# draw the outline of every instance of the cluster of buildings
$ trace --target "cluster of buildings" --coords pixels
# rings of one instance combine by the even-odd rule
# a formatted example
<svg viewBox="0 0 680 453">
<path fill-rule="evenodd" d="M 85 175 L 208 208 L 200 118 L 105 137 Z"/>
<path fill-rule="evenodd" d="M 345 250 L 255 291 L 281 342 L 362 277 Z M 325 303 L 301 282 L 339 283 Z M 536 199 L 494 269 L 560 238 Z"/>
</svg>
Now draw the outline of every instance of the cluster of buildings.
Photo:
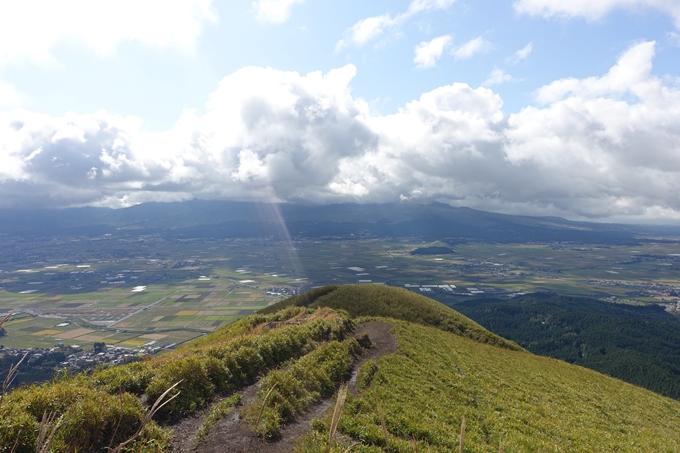
<svg viewBox="0 0 680 453">
<path fill-rule="evenodd" d="M 302 292 L 302 288 L 298 287 L 268 287 L 263 290 L 269 295 L 287 296 L 291 296 L 296 295 Z"/>
<path fill-rule="evenodd" d="M 161 351 L 161 347 L 150 346 L 133 349 L 111 346 L 103 346 L 91 351 L 85 351 L 81 346 L 66 346 L 60 344 L 52 348 L 32 348 L 28 349 L 8 348 L 0 348 L 0 357 L 14 356 L 14 363 L 27 354 L 23 367 L 54 367 L 55 371 L 64 370 L 76 372 L 104 364 L 124 364 L 140 360 L 143 356 L 155 354 Z"/>
<path fill-rule="evenodd" d="M 615 280 L 591 279 L 586 281 L 589 285 L 605 287 L 618 287 L 627 288 L 631 290 L 626 293 L 627 296 L 634 297 L 664 297 L 675 298 L 680 297 L 680 287 L 676 287 L 669 285 L 660 283 L 625 281 Z"/>
</svg>

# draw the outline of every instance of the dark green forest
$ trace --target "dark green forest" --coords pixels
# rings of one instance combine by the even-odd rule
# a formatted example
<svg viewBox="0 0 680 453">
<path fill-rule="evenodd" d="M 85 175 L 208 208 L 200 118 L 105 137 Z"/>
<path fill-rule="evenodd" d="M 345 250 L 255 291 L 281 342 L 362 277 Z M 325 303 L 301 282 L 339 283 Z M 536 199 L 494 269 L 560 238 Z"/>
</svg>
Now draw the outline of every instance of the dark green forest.
<svg viewBox="0 0 680 453">
<path fill-rule="evenodd" d="M 635 306 L 609 303 L 586 298 L 540 293 L 505 301 L 494 299 L 479 299 L 456 304 L 454 308 L 493 332 L 515 342 L 533 353 L 559 359 L 595 370 L 675 399 L 680 399 L 680 319 L 658 306 Z"/>
<path fill-rule="evenodd" d="M 12 387 L 17 387 L 22 384 L 39 383 L 52 379 L 56 373 L 56 368 L 59 363 L 65 360 L 66 356 L 64 352 L 58 351 L 52 351 L 40 355 L 40 357 L 28 356 L 26 358 L 19 367 L 19 372 L 14 381 Z M 5 379 L 10 368 L 20 362 L 21 357 L 12 355 L 3 355 L 0 350 L 0 384 Z"/>
</svg>

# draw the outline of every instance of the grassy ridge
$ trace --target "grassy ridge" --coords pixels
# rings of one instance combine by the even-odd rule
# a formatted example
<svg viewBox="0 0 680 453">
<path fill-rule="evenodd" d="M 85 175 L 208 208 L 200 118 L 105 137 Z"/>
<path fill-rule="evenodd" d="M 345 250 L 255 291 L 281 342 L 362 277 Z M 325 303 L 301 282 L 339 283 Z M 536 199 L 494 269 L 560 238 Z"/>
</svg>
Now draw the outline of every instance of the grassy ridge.
<svg viewBox="0 0 680 453">
<path fill-rule="evenodd" d="M 155 418 L 160 422 L 180 418 L 203 406 L 217 394 L 230 392 L 251 382 L 257 376 L 283 363 L 296 360 L 315 350 L 322 344 L 341 341 L 354 327 L 346 313 L 336 312 L 327 308 L 311 311 L 303 307 L 293 307 L 270 315 L 254 315 L 183 348 L 146 361 L 95 371 L 92 375 L 82 374 L 56 382 L 20 388 L 6 396 L 0 409 L 0 452 L 26 453 L 35 451 L 43 413 L 53 413 L 63 417 L 63 423 L 57 430 L 52 446 L 54 451 L 105 451 L 127 440 L 143 426 L 143 433 L 128 447 L 131 452 L 161 452 L 169 446 L 169 434 L 154 422 L 143 425 L 148 408 L 137 396 L 144 396 L 149 405 L 176 383 L 179 394 L 160 410 Z"/>
<path fill-rule="evenodd" d="M 465 453 L 498 451 L 502 439 L 505 452 L 680 452 L 680 403 L 604 375 L 557 360 L 488 346 L 429 327 L 394 320 L 399 349 L 397 353 L 383 357 L 368 389 L 346 402 L 338 430 L 346 436 L 345 445 L 362 442 L 353 452 L 388 452 L 379 412 L 383 412 L 388 435 L 389 451 L 413 451 L 413 438 L 417 439 L 419 451 L 438 452 L 457 451 L 462 417 L 466 419 Z M 314 424 L 316 430 L 307 435 L 299 451 L 306 452 L 324 451 L 329 423 L 327 419 Z M 345 447 L 336 446 L 334 452 L 343 452 Z"/>
<path fill-rule="evenodd" d="M 40 420 L 45 412 L 56 413 L 58 425 L 51 452 L 107 452 L 143 427 L 143 431 L 125 451 L 156 453 L 167 450 L 170 438 L 164 423 L 187 415 L 220 395 L 232 395 L 261 376 L 261 388 L 258 399 L 240 412 L 261 435 L 274 436 L 284 424 L 323 397 L 331 394 L 341 380 L 346 379 L 359 349 L 358 342 L 348 336 L 358 319 L 383 319 L 394 325 L 398 344 L 397 352 L 362 365 L 357 381 L 360 394 L 346 399 L 332 451 L 343 452 L 355 442 L 354 452 L 414 451 L 414 440 L 420 451 L 445 452 L 457 450 L 461 420 L 466 419 L 465 453 L 498 451 L 501 440 L 506 452 L 680 452 L 680 403 L 586 369 L 557 360 L 536 356 L 489 332 L 451 309 L 409 291 L 375 285 L 318 288 L 315 292 L 289 299 L 267 313 L 252 315 L 180 349 L 146 361 L 61 379 L 53 383 L 17 389 L 6 397 L 0 409 L 0 452 L 26 453 L 36 451 Z M 327 451 L 329 420 L 319 420 L 298 447 L 302 453 Z M 159 412 L 155 422 L 143 425 L 149 406 L 159 394 L 178 381 L 181 393 Z M 238 402 L 238 395 L 215 405 L 202 429 L 203 435 Z"/>
<path fill-rule="evenodd" d="M 447 307 L 433 300 L 407 290 L 383 285 L 328 285 L 311 291 L 305 294 L 293 297 L 269 307 L 264 312 L 274 312 L 279 309 L 291 306 L 326 307 L 345 310 L 354 318 L 365 316 L 376 316 L 403 320 L 433 327 L 480 342 L 512 350 L 523 350 L 517 344 L 492 333 L 470 319 Z"/>
</svg>

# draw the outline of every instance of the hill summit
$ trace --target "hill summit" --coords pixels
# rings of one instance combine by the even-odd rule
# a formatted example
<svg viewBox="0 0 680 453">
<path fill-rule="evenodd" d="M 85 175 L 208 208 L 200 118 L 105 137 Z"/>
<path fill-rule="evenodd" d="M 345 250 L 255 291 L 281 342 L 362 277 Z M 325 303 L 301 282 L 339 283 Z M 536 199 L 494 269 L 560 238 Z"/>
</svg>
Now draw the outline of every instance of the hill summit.
<svg viewBox="0 0 680 453">
<path fill-rule="evenodd" d="M 680 451 L 680 402 L 562 361 L 536 356 L 437 302 L 406 290 L 378 285 L 324 286 L 288 299 L 171 352 L 128 365 L 97 370 L 89 375 L 61 376 L 52 383 L 16 389 L 0 401 L 0 451 L 133 451 L 137 452 L 190 451 L 204 452 L 231 451 L 365 452 L 424 451 L 506 452 Z"/>
</svg>

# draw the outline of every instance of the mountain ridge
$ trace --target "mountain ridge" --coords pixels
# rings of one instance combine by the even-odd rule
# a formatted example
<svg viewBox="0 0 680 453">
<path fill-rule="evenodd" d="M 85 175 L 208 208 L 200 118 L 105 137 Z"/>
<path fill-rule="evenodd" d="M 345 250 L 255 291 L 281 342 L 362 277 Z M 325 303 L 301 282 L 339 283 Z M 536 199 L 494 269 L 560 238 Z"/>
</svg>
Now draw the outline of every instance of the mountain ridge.
<svg viewBox="0 0 680 453">
<path fill-rule="evenodd" d="M 346 204 L 317 206 L 219 201 L 192 200 L 183 202 L 166 203 L 152 202 L 121 209 L 96 208 L 90 207 L 58 209 L 0 209 L 0 234 L 24 236 L 75 235 L 98 236 L 104 234 L 163 234 L 175 237 L 271 237 L 282 239 L 293 237 L 327 238 L 334 237 L 418 237 L 428 240 L 446 239 L 452 243 L 463 240 L 476 240 L 500 242 L 537 242 L 566 241 L 596 243 L 636 244 L 647 235 L 680 235 L 680 227 L 613 224 L 571 221 L 557 217 L 535 217 L 494 213 L 463 207 L 453 207 L 440 203 L 421 205 L 409 203 L 375 204 Z"/>
</svg>

